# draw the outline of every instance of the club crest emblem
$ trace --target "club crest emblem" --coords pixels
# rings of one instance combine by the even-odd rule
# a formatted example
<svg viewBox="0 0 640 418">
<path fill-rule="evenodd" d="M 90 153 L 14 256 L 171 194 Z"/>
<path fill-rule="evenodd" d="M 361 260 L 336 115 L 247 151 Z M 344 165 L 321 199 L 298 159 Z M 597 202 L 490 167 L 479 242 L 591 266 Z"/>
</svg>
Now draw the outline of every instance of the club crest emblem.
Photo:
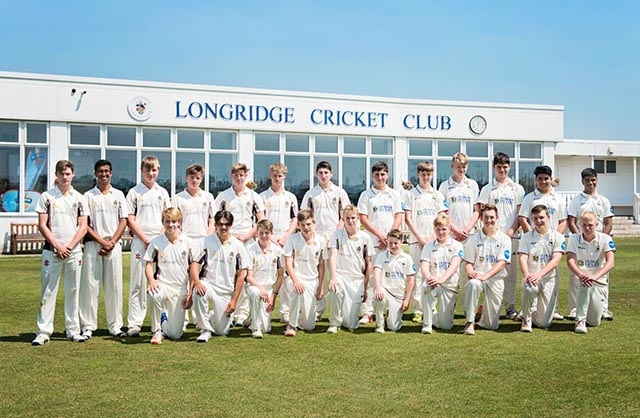
<svg viewBox="0 0 640 418">
<path fill-rule="evenodd" d="M 152 112 L 152 108 L 151 103 L 147 97 L 141 96 L 136 96 L 128 103 L 127 110 L 130 116 L 134 119 L 138 121 L 144 121 L 148 120 L 151 116 Z"/>
</svg>

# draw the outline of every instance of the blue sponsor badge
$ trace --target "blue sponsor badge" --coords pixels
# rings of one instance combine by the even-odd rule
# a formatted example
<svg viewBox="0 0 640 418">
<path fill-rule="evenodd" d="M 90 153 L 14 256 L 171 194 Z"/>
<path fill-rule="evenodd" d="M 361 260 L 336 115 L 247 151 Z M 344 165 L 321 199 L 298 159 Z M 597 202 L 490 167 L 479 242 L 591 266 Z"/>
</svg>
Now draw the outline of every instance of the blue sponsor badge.
<svg viewBox="0 0 640 418">
<path fill-rule="evenodd" d="M 610 242 L 609 240 L 609 245 L 608 243 L 609 248 L 615 250 L 615 245 L 612 239 Z"/>
<path fill-rule="evenodd" d="M 566 251 L 566 242 L 563 242 L 561 246 L 561 249 L 564 251 Z"/>
<path fill-rule="evenodd" d="M 506 260 L 509 260 L 510 258 L 510 252 L 509 250 L 505 250 L 504 252 L 504 256 Z"/>
<path fill-rule="evenodd" d="M 458 255 L 458 256 L 462 258 L 463 256 L 463 250 L 459 250 Z"/>
</svg>

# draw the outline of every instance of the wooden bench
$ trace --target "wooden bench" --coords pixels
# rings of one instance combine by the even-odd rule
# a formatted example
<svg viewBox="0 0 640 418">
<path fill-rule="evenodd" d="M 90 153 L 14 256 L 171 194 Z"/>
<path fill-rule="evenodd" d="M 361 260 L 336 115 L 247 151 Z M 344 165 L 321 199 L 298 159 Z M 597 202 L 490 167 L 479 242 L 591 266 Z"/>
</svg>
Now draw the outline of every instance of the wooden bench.
<svg viewBox="0 0 640 418">
<path fill-rule="evenodd" d="M 19 252 L 27 252 L 34 253 L 41 252 L 44 246 L 45 240 L 38 228 L 38 225 L 34 223 L 16 223 L 12 222 L 10 225 L 10 244 L 11 254 L 15 255 Z"/>
</svg>

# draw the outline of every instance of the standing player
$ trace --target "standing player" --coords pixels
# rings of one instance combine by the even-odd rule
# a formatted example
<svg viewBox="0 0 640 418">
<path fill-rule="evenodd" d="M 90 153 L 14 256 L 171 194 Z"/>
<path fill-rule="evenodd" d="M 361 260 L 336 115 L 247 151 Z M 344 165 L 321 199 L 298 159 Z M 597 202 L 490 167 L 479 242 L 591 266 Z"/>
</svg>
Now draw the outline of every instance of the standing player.
<svg viewBox="0 0 640 418">
<path fill-rule="evenodd" d="M 498 212 L 498 228 L 510 238 L 513 253 L 517 251 L 518 240 L 513 238 L 519 227 L 518 213 L 525 194 L 523 187 L 509 178 L 510 164 L 510 159 L 507 154 L 499 152 L 494 155 L 493 163 L 494 175 L 492 182 L 484 186 L 480 192 L 478 203 L 482 206 L 488 204 L 496 205 Z M 517 272 L 517 263 L 511 263 L 506 266 L 507 275 L 505 279 L 505 286 L 504 299 L 507 319 L 514 319 L 517 314 L 515 307 Z"/>
<path fill-rule="evenodd" d="M 342 209 L 351 203 L 347 194 L 343 189 L 336 185 L 331 181 L 333 174 L 332 165 L 327 161 L 320 161 L 316 166 L 316 174 L 317 184 L 306 192 L 301 203 L 301 209 L 310 209 L 313 213 L 314 218 L 316 222 L 315 234 L 325 240 L 325 248 L 333 233 L 339 228 L 343 227 L 341 216 Z M 319 320 L 325 309 L 325 301 L 323 297 L 318 303 L 316 320 Z M 324 251 L 325 272 L 328 272 L 328 251 Z M 326 282 L 322 277 L 323 289 L 323 295 L 327 289 Z"/>
<path fill-rule="evenodd" d="M 594 212 L 598 219 L 597 231 L 605 234 L 610 235 L 612 229 L 614 212 L 608 199 L 597 192 L 596 188 L 598 180 L 596 171 L 592 168 L 585 168 L 581 173 L 582 183 L 584 188 L 582 192 L 574 197 L 568 206 L 568 226 L 571 233 L 576 234 L 581 232 L 576 224 L 576 220 L 587 210 Z M 569 311 L 568 318 L 575 321 L 575 312 L 577 292 L 579 287 L 580 281 L 575 275 L 570 274 L 569 290 L 568 294 L 569 304 Z M 607 286 L 603 314 L 603 319 L 609 320 L 613 320 L 613 316 L 609 310 L 608 301 L 609 290 Z"/>
<path fill-rule="evenodd" d="M 323 297 L 324 260 L 323 253 L 326 249 L 326 243 L 324 239 L 315 234 L 315 222 L 312 211 L 306 209 L 300 211 L 297 216 L 300 232 L 290 236 L 284 247 L 285 265 L 290 280 L 287 284 L 290 288 L 289 292 L 291 296 L 290 303 L 290 319 L 284 335 L 292 337 L 296 335 L 297 327 L 307 330 L 315 330 L 317 301 Z"/>
<path fill-rule="evenodd" d="M 182 216 L 182 221 L 181 228 L 183 233 L 193 240 L 201 240 L 205 237 L 214 233 L 215 229 L 213 218 L 217 210 L 213 197 L 211 194 L 201 189 L 201 185 L 204 173 L 204 168 L 198 164 L 192 164 L 186 168 L 185 175 L 187 184 L 187 188 L 173 197 L 172 202 L 174 207 L 180 209 Z"/>
<path fill-rule="evenodd" d="M 359 229 L 358 220 L 359 216 L 357 208 L 352 205 L 348 205 L 343 209 L 342 216 L 344 227 L 334 232 L 329 242 L 329 267 L 330 275 L 329 292 L 327 299 L 330 309 L 328 333 L 337 333 L 341 325 L 350 330 L 358 328 L 358 317 L 361 303 L 367 296 L 366 291 L 371 273 L 371 254 L 373 247 L 370 237 Z"/>
<path fill-rule="evenodd" d="M 546 207 L 542 205 L 537 205 L 532 208 L 530 217 L 534 225 L 534 229 L 524 234 L 521 240 L 519 251 L 519 261 L 522 274 L 522 319 L 521 332 L 532 332 L 532 323 L 539 327 L 547 328 L 551 325 L 559 287 L 558 266 L 565 251 L 566 247 L 563 235 L 549 227 L 550 218 Z M 538 306 L 534 312 L 534 302 Z"/>
<path fill-rule="evenodd" d="M 124 194 L 120 190 L 113 188 L 110 182 L 112 175 L 112 163 L 106 160 L 98 160 L 94 166 L 94 174 L 97 180 L 97 185 L 83 195 L 87 201 L 88 227 L 85 240 L 80 293 L 79 315 L 83 337 L 91 338 L 93 331 L 97 330 L 97 320 L 100 284 L 104 287 L 104 299 L 106 316 L 109 333 L 116 338 L 122 338 L 127 335 L 122 331 L 123 321 L 123 297 L 122 246 L 120 241 L 127 224 L 128 210 Z"/>
<path fill-rule="evenodd" d="M 432 334 L 432 327 L 448 330 L 452 329 L 457 298 L 460 265 L 463 255 L 463 245 L 451 237 L 449 216 L 444 213 L 439 213 L 433 222 L 436 238 L 425 245 L 421 255 L 421 266 L 423 281 L 421 288 L 421 299 L 424 310 L 422 334 Z M 433 313 L 433 309 L 436 305 L 436 299 L 438 300 L 437 313 Z"/>
<path fill-rule="evenodd" d="M 143 256 L 150 241 L 162 233 L 162 211 L 171 206 L 170 198 L 166 190 L 156 183 L 160 168 L 159 160 L 154 156 L 147 156 L 142 160 L 141 167 L 142 182 L 137 185 L 129 191 L 126 198 L 128 207 L 128 225 L 133 237 L 131 248 L 130 283 L 128 322 L 128 329 L 127 333 L 129 337 L 139 337 L 141 327 L 145 319 L 147 306 L 147 298 L 145 274 L 145 263 Z"/>
<path fill-rule="evenodd" d="M 246 291 L 250 304 L 252 338 L 263 338 L 263 332 L 269 333 L 271 329 L 270 315 L 275 303 L 276 298 L 282 286 L 284 278 L 284 272 L 282 256 L 283 251 L 281 247 L 273 242 L 273 223 L 266 218 L 257 223 L 257 241 L 248 247 L 249 262 L 252 267 L 248 272 L 246 279 Z"/>
<path fill-rule="evenodd" d="M 284 182 L 288 171 L 287 166 L 279 162 L 271 165 L 269 168 L 271 183 L 270 188 L 262 192 L 260 196 L 264 202 L 266 219 L 272 222 L 273 226 L 273 233 L 271 236 L 272 241 L 282 248 L 291 234 L 295 233 L 297 226 L 297 221 L 296 216 L 298 212 L 297 198 L 294 194 L 284 189 Z M 282 323 L 287 323 L 289 319 L 289 295 L 285 286 L 281 287 L 280 310 L 280 318 Z"/>
<path fill-rule="evenodd" d="M 567 250 L 567 263 L 570 270 L 580 281 L 577 298 L 575 333 L 587 333 L 587 326 L 599 326 L 604 308 L 605 294 L 609 281 L 609 272 L 615 267 L 614 254 L 616 249 L 612 238 L 608 235 L 597 231 L 597 215 L 591 211 L 586 211 L 579 217 L 579 225 L 582 233 L 572 235 L 569 239 Z"/>
<path fill-rule="evenodd" d="M 202 249 L 196 252 L 190 267 L 190 280 L 192 288 L 194 310 L 196 315 L 196 326 L 202 331 L 196 341 L 202 343 L 209 341 L 213 334 L 220 335 L 228 335 L 231 324 L 231 316 L 234 312 L 247 274 L 247 270 L 251 268 L 248 255 L 244 244 L 231 234 L 234 218 L 233 214 L 226 210 L 221 210 L 215 214 L 214 218 L 216 233 L 208 236 L 202 241 Z M 213 304 L 213 313 L 209 315 L 209 303 Z"/>
<path fill-rule="evenodd" d="M 437 215 L 447 210 L 446 203 L 442 194 L 431 186 L 434 168 L 432 162 L 420 162 L 417 167 L 417 177 L 420 184 L 406 192 L 404 204 L 405 222 L 411 233 L 409 240 L 409 253 L 413 260 L 415 266 L 420 266 L 420 258 L 424 245 L 435 238 L 433 222 Z M 413 297 L 414 309 L 414 317 L 412 321 L 418 323 L 422 323 L 422 293 L 421 289 L 422 279 L 421 268 L 416 275 L 416 284 Z"/>
<path fill-rule="evenodd" d="M 374 245 L 375 252 L 372 253 L 372 258 L 386 250 L 388 245 L 388 238 L 387 233 L 392 229 L 399 229 L 402 223 L 403 212 L 400 193 L 387 185 L 389 170 L 387 163 L 383 161 L 377 161 L 371 168 L 373 183 L 372 187 L 362 192 L 359 198 L 357 207 L 360 214 L 360 222 L 371 239 Z M 372 322 L 373 306 L 373 289 L 370 281 L 366 300 L 361 304 L 362 317 L 359 324 L 367 324 Z"/>
<path fill-rule="evenodd" d="M 182 337 L 185 312 L 191 305 L 192 301 L 189 286 L 189 267 L 192 260 L 192 240 L 180 231 L 182 217 L 180 209 L 175 208 L 168 208 L 163 211 L 161 220 L 164 228 L 164 233 L 153 239 L 149 244 L 144 256 L 145 266 L 145 275 L 148 282 L 148 290 L 151 308 L 151 328 L 152 336 L 150 343 L 155 345 L 161 344 L 165 336 L 175 340 Z"/>
<path fill-rule="evenodd" d="M 64 304 L 66 337 L 73 342 L 83 342 L 87 339 L 81 335 L 78 309 L 79 297 L 78 289 L 81 277 L 82 249 L 81 241 L 87 231 L 86 199 L 71 186 L 74 175 L 74 164 L 67 160 L 61 160 L 56 163 L 55 171 L 56 179 L 55 186 L 43 193 L 36 207 L 39 229 L 45 239 L 45 245 L 42 253 L 40 306 L 37 317 L 37 334 L 31 345 L 37 346 L 42 345 L 49 341 L 54 328 L 53 324 L 57 292 L 61 274 L 64 274 L 65 303 Z"/>
<path fill-rule="evenodd" d="M 385 327 L 385 311 L 389 312 L 386 322 L 387 328 L 391 331 L 398 331 L 402 326 L 402 315 L 408 308 L 412 297 L 415 280 L 415 267 L 410 256 L 402 251 L 402 233 L 397 229 L 391 229 L 387 235 L 387 244 L 388 248 L 377 256 L 374 266 L 374 278 L 375 296 L 374 306 L 376 318 L 375 333 L 385 333 Z"/>
<path fill-rule="evenodd" d="M 498 209 L 493 205 L 486 204 L 482 212 L 482 219 L 483 227 L 479 232 L 471 236 L 465 246 L 463 259 L 466 263 L 465 267 L 468 279 L 463 299 L 466 318 L 466 323 L 463 333 L 469 335 L 475 335 L 475 324 L 474 320 L 481 292 L 485 292 L 485 302 L 478 325 L 486 329 L 496 330 L 499 325 L 499 316 L 504 290 L 504 279 L 506 275 L 505 266 L 510 263 L 511 255 L 511 239 L 497 228 L 498 217 Z"/>
<path fill-rule="evenodd" d="M 233 214 L 233 225 L 231 230 L 231 234 L 245 245 L 252 244 L 256 231 L 255 223 L 264 218 L 264 206 L 263 201 L 257 193 L 246 186 L 246 182 L 249 169 L 244 163 L 236 163 L 231 167 L 232 186 L 219 194 L 214 201 L 219 209 L 228 211 Z M 249 302 L 243 288 L 241 288 L 240 299 L 233 315 L 235 326 L 242 327 L 248 319 L 249 311 Z"/>
</svg>

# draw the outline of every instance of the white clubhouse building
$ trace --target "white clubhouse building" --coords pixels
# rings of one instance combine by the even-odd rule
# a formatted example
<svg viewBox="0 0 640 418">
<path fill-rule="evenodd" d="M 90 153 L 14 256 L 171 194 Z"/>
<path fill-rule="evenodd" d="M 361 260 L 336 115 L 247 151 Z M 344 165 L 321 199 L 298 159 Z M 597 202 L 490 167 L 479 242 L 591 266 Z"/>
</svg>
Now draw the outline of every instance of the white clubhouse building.
<svg viewBox="0 0 640 418">
<path fill-rule="evenodd" d="M 7 252 L 10 222 L 38 222 L 33 206 L 40 193 L 53 185 L 55 162 L 63 158 L 74 161 L 76 169 L 74 187 L 83 192 L 93 187 L 93 163 L 104 157 L 113 163 L 113 184 L 125 192 L 140 180 L 139 164 L 144 155 L 156 155 L 161 163 L 159 182 L 173 195 L 185 188 L 184 169 L 194 162 L 206 167 L 205 189 L 215 194 L 230 186 L 230 166 L 238 161 L 247 164 L 260 192 L 269 186 L 268 166 L 280 160 L 290 168 L 285 186 L 300 198 L 313 183 L 316 162 L 327 160 L 333 165 L 335 182 L 345 189 L 354 203 L 361 191 L 370 185 L 370 166 L 378 160 L 385 160 L 391 168 L 390 177 L 394 187 L 399 188 L 403 179 L 416 183 L 415 168 L 418 162 L 427 160 L 435 162 L 437 184 L 449 177 L 451 156 L 460 150 L 471 158 L 468 174 L 482 186 L 492 179 L 492 155 L 501 150 L 512 158 L 512 177 L 523 185 L 527 192 L 533 189 L 533 169 L 540 164 L 550 165 L 561 182 L 557 190 L 570 196 L 581 189 L 580 170 L 593 166 L 599 173 L 599 191 L 609 198 L 617 215 L 632 215 L 638 221 L 638 159 L 640 155 L 640 142 L 577 140 L 564 138 L 564 110 L 563 106 L 420 100 L 197 85 L 20 73 L 0 72 L 0 221 L 1 251 Z"/>
</svg>

